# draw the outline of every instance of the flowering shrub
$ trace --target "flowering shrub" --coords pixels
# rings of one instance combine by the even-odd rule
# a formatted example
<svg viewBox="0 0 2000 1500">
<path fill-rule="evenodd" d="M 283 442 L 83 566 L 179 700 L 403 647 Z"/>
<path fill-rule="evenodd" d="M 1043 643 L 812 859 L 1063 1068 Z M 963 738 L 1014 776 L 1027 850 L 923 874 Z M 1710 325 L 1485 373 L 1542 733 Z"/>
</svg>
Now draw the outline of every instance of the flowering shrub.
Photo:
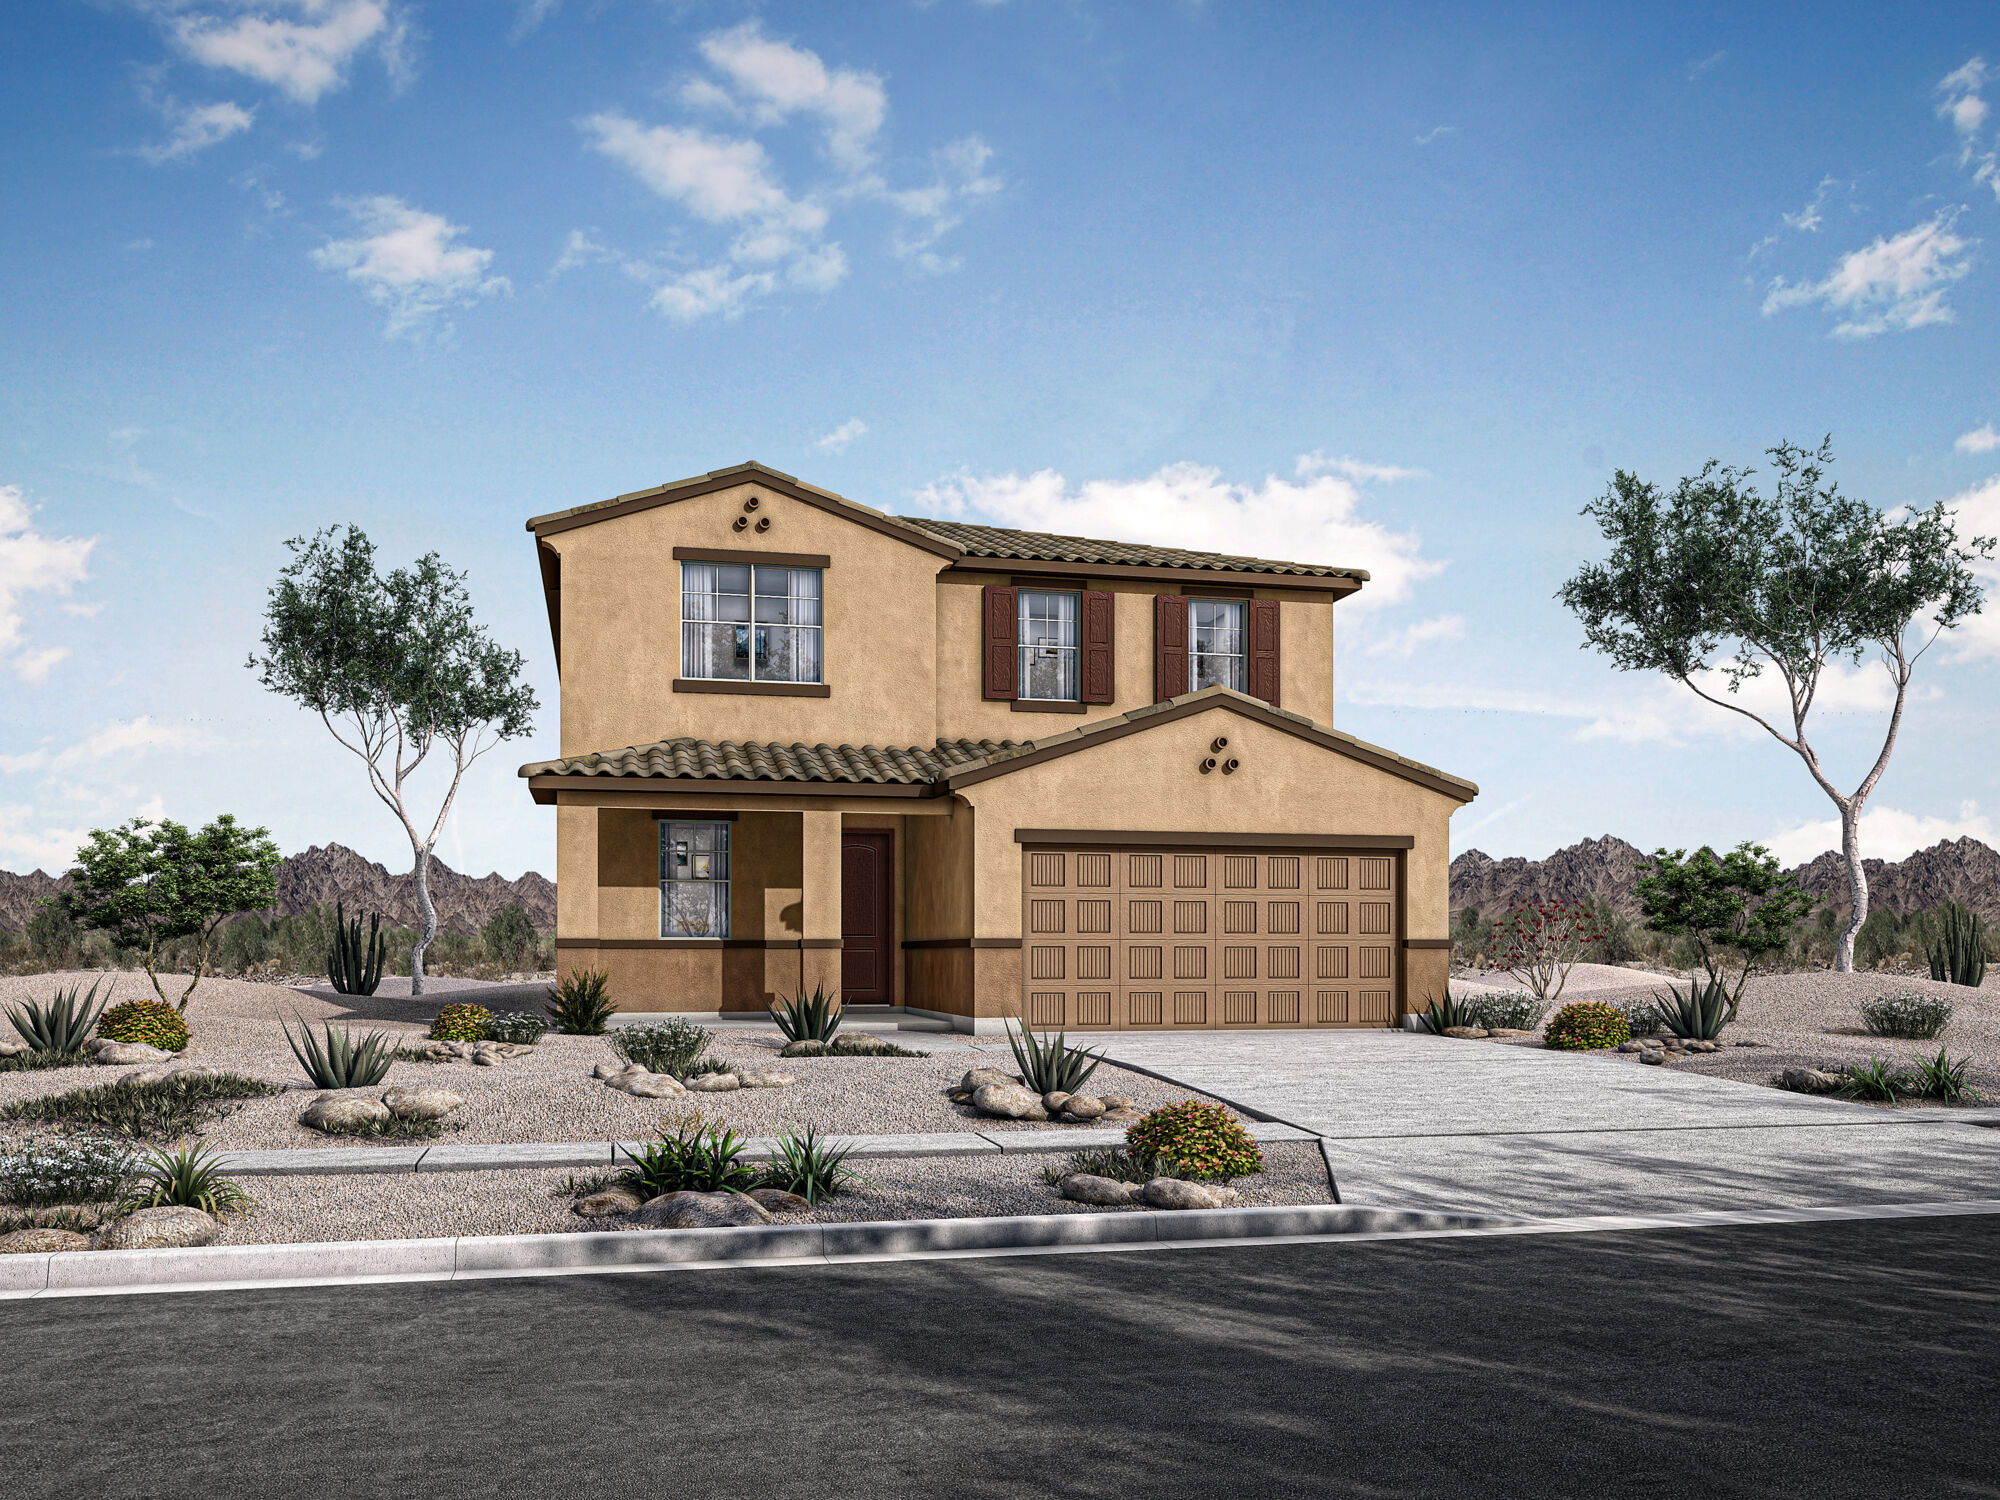
<svg viewBox="0 0 2000 1500">
<path fill-rule="evenodd" d="M 446 1005 L 437 1013 L 429 1032 L 430 1039 L 465 1042 L 476 1042 L 485 1039 L 492 1014 L 486 1007 L 468 1003 Z"/>
<path fill-rule="evenodd" d="M 157 999 L 136 999 L 106 1009 L 98 1020 L 97 1032 L 100 1037 L 123 1043 L 144 1043 L 172 1052 L 184 1051 L 190 1040 L 190 1033 L 184 1016 L 174 1005 Z"/>
<path fill-rule="evenodd" d="M 1537 1001 L 1554 1002 L 1559 996 L 1572 966 L 1584 959 L 1591 948 L 1604 943 L 1604 935 L 1595 916 L 1580 902 L 1557 900 L 1516 904 L 1494 929 L 1499 965 L 1528 987 Z"/>
<path fill-rule="evenodd" d="M 112 1141 L 92 1138 L 42 1143 L 30 1138 L 16 1149 L 0 1150 L 0 1201 L 31 1207 L 110 1201 L 117 1196 L 122 1183 L 134 1172 L 134 1162 L 130 1148 Z"/>
<path fill-rule="evenodd" d="M 1475 1017 L 1470 1024 L 1488 1028 L 1505 1028 L 1532 1031 L 1538 1027 L 1547 1010 L 1547 1005 L 1525 991 L 1510 990 L 1474 997 L 1469 1003 Z"/>
<path fill-rule="evenodd" d="M 1563 1007 L 1547 1025 L 1545 1036 L 1548 1047 L 1566 1050 L 1586 1050 L 1617 1047 L 1631 1038 L 1630 1024 L 1624 1011 L 1605 1002 L 1579 1001 Z"/>
<path fill-rule="evenodd" d="M 1191 1100 L 1153 1110 L 1126 1130 L 1128 1151 L 1158 1160 L 1163 1167 L 1189 1180 L 1226 1180 L 1263 1171 L 1261 1152 L 1245 1128 L 1223 1106 Z"/>
<path fill-rule="evenodd" d="M 1929 1039 L 1937 1037 L 1950 1022 L 1954 1008 L 1950 1001 L 1917 992 L 1896 992 L 1882 995 L 1859 1006 L 1867 1031 L 1877 1035 L 1913 1039 Z"/>
</svg>

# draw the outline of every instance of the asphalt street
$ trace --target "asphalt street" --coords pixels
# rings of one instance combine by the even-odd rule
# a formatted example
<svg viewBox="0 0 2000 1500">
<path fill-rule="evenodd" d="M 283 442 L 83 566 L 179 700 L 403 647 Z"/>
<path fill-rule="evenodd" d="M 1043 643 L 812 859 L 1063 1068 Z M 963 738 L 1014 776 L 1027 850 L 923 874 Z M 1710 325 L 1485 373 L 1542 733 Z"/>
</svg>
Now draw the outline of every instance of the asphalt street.
<svg viewBox="0 0 2000 1500">
<path fill-rule="evenodd" d="M 1450 1496 L 1930 1497 L 2000 1496 L 2000 1254 L 1994 1219 L 1970 1217 L 1636 1233 L 1418 1241 L 168 1295 L 0 1303 L 0 1491 L 9 1496 L 366 1496 L 983 1497 Z"/>
</svg>

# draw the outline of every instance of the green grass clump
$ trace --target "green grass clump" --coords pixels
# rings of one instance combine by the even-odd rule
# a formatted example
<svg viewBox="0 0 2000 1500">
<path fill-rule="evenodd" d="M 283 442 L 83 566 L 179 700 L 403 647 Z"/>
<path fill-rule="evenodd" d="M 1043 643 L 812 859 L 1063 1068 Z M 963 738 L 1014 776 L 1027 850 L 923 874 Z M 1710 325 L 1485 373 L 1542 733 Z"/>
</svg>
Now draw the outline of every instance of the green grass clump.
<svg viewBox="0 0 2000 1500">
<path fill-rule="evenodd" d="M 396 1047 L 388 1033 L 375 1030 L 357 1042 L 349 1028 L 322 1024 L 323 1038 L 316 1038 L 301 1018 L 299 1037 L 294 1037 L 289 1027 L 280 1022 L 289 1045 L 314 1086 L 324 1090 L 339 1090 L 372 1086 L 382 1081 L 395 1058 Z"/>
<path fill-rule="evenodd" d="M 249 1099 L 282 1093 L 280 1085 L 231 1074 L 166 1077 L 127 1087 L 116 1083 L 89 1086 L 58 1094 L 17 1101 L 0 1108 L 0 1119 L 38 1121 L 129 1139 L 167 1139 L 190 1133 L 194 1127 Z"/>
<path fill-rule="evenodd" d="M 151 1150 L 140 1159 L 137 1180 L 120 1207 L 130 1209 L 170 1206 L 197 1209 L 221 1220 L 249 1210 L 252 1200 L 236 1181 L 224 1174 L 219 1156 L 207 1148 L 184 1142 L 177 1151 Z"/>
<path fill-rule="evenodd" d="M 543 1018 L 528 1012 L 493 1012 L 489 1017 L 486 1028 L 485 1039 L 508 1044 L 531 1046 L 539 1042 L 549 1029 L 548 1022 Z"/>
<path fill-rule="evenodd" d="M 608 976 L 601 971 L 585 970 L 574 972 L 560 979 L 557 985 L 549 988 L 546 1010 L 556 1029 L 564 1034 L 585 1035 L 603 1035 L 616 1008 L 608 993 Z"/>
<path fill-rule="evenodd" d="M 1123 1182 L 1142 1184 L 1168 1171 L 1158 1160 L 1144 1153 L 1126 1149 L 1077 1151 L 1071 1154 L 1067 1166 L 1049 1166 L 1042 1169 L 1041 1176 L 1044 1182 L 1054 1185 L 1070 1174 L 1087 1174 Z"/>
<path fill-rule="evenodd" d="M 824 1198 L 842 1192 L 858 1178 L 844 1163 L 854 1148 L 833 1145 L 819 1136 L 815 1128 L 809 1125 L 802 1133 L 787 1129 L 778 1139 L 775 1156 L 767 1165 L 758 1186 L 778 1189 L 796 1194 L 815 1204 Z"/>
</svg>

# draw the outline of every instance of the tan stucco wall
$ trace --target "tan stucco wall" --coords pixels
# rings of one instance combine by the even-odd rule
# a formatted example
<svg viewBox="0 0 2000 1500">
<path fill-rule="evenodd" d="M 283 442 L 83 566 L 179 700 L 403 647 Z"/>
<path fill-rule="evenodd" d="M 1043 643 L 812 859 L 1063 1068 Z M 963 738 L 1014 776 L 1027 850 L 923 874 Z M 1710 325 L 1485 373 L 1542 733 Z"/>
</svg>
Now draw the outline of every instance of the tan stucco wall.
<svg viewBox="0 0 2000 1500">
<path fill-rule="evenodd" d="M 975 850 L 973 835 L 974 814 L 969 806 L 953 798 L 951 818 L 910 819 L 908 827 L 908 860 L 904 873 L 908 919 L 907 938 L 914 941 L 972 936 Z"/>
<path fill-rule="evenodd" d="M 561 555 L 562 647 L 561 752 L 567 756 L 688 734 L 709 739 L 928 744 L 934 736 L 935 578 L 943 558 L 755 484 L 745 485 L 558 533 L 545 541 Z M 680 665 L 680 565 L 671 555 L 675 546 L 830 556 L 823 583 L 825 698 L 673 692 Z M 730 526 L 751 494 L 761 501 L 756 516 L 774 522 L 768 533 L 734 532 Z"/>
</svg>

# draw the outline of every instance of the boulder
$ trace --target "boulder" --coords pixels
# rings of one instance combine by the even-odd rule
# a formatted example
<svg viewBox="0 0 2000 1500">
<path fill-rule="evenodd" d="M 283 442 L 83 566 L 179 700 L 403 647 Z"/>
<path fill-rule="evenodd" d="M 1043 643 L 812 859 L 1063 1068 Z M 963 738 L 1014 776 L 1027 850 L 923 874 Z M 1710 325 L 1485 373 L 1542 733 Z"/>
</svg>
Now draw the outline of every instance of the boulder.
<svg viewBox="0 0 2000 1500">
<path fill-rule="evenodd" d="M 198 1209 L 182 1207 L 157 1207 L 138 1210 L 105 1226 L 93 1239 L 95 1249 L 166 1249 L 205 1246 L 214 1242 L 221 1228 L 215 1219 Z"/>
<path fill-rule="evenodd" d="M 687 1089 L 677 1080 L 668 1075 L 651 1073 L 642 1070 L 638 1072 L 622 1074 L 606 1080 L 607 1086 L 636 1098 L 653 1099 L 680 1097 Z"/>
<path fill-rule="evenodd" d="M 1685 1043 L 1686 1051 L 1700 1053 L 1712 1053 L 1720 1050 L 1719 1044 L 1711 1040 L 1690 1040 Z"/>
<path fill-rule="evenodd" d="M 310 1128 L 338 1131 L 388 1123 L 393 1118 L 388 1107 L 376 1099 L 354 1094 L 322 1093 L 315 1098 L 300 1117 L 300 1123 Z"/>
<path fill-rule="evenodd" d="M 391 1114 L 401 1119 L 418 1120 L 436 1120 L 461 1107 L 464 1102 L 461 1096 L 444 1089 L 433 1087 L 394 1086 L 381 1095 L 381 1102 Z"/>
<path fill-rule="evenodd" d="M 778 1188 L 757 1188 L 745 1194 L 770 1213 L 802 1213 L 811 1211 L 812 1204 L 803 1196 Z"/>
<path fill-rule="evenodd" d="M 1526 1036 L 1533 1035 L 1532 1031 L 1522 1028 L 1488 1027 L 1487 1032 L 1488 1038 L 1505 1038 Z"/>
<path fill-rule="evenodd" d="M 988 1068 L 975 1068 L 964 1075 L 959 1085 L 961 1089 L 971 1092 L 985 1085 L 991 1084 L 1017 1085 L 1021 1082 L 1018 1077 L 998 1069 Z"/>
<path fill-rule="evenodd" d="M 1833 1073 L 1808 1067 L 1791 1067 L 1783 1070 L 1777 1081 L 1781 1087 L 1793 1091 L 1811 1094 L 1830 1093 L 1841 1087 L 1841 1079 Z"/>
<path fill-rule="evenodd" d="M 21 1055 L 31 1050 L 30 1046 L 26 1041 L 16 1037 L 0 1036 L 0 1058 L 5 1058 Z"/>
<path fill-rule="evenodd" d="M 834 1038 L 830 1046 L 833 1053 L 864 1056 L 871 1055 L 886 1055 L 894 1044 L 877 1037 L 862 1033 L 844 1033 Z"/>
<path fill-rule="evenodd" d="M 1136 1102 L 1128 1097 L 1113 1095 L 1103 1095 L 1099 1096 L 1107 1111 L 1131 1111 L 1137 1108 Z"/>
<path fill-rule="evenodd" d="M 1019 1084 L 990 1082 L 979 1085 L 973 1092 L 972 1103 L 981 1113 L 995 1118 L 1018 1119 L 1047 1119 L 1047 1113 L 1038 1096 Z"/>
<path fill-rule="evenodd" d="M 782 1048 L 779 1055 L 786 1058 L 805 1057 L 824 1057 L 832 1050 L 827 1042 L 813 1039 L 801 1039 L 790 1042 Z"/>
<path fill-rule="evenodd" d="M 29 1228 L 0 1235 L 0 1254 L 50 1253 L 89 1250 L 91 1246 L 90 1236 L 73 1231 L 53 1228 Z"/>
<path fill-rule="evenodd" d="M 1134 1193 L 1134 1200 L 1154 1209 L 1181 1210 L 1210 1209 L 1224 1207 L 1236 1197 L 1233 1191 L 1167 1177 L 1155 1177 Z"/>
<path fill-rule="evenodd" d="M 627 1074 L 642 1074 L 649 1071 L 641 1064 L 617 1060 L 596 1064 L 592 1071 L 592 1077 L 601 1080 L 607 1080 Z"/>
<path fill-rule="evenodd" d="M 1616 1050 L 1622 1053 L 1635 1053 L 1645 1050 L 1645 1044 L 1637 1040 L 1628 1040 L 1618 1046 Z"/>
<path fill-rule="evenodd" d="M 1073 1095 L 1068 1098 L 1064 1108 L 1068 1115 L 1079 1120 L 1092 1120 L 1100 1117 L 1106 1113 L 1106 1102 L 1101 1098 L 1085 1095 Z"/>
<path fill-rule="evenodd" d="M 743 1194 L 727 1192 L 707 1193 L 680 1191 L 657 1197 L 623 1216 L 620 1222 L 623 1227 L 635 1229 L 729 1227 L 751 1226 L 773 1222 L 773 1216 L 756 1200 Z"/>
<path fill-rule="evenodd" d="M 725 1092 L 739 1090 L 743 1085 L 742 1080 L 734 1073 L 709 1073 L 694 1075 L 687 1079 L 684 1086 L 687 1090 L 697 1092 Z"/>
<path fill-rule="evenodd" d="M 1638 1061 L 1643 1064 L 1656 1065 L 1664 1065 L 1667 1054 L 1661 1049 L 1648 1049 L 1638 1054 Z"/>
<path fill-rule="evenodd" d="M 577 1200 L 572 1210 L 579 1216 L 590 1218 L 605 1218 L 631 1213 L 640 1207 L 642 1201 L 638 1193 L 626 1188 L 614 1187 L 590 1194 Z"/>
<path fill-rule="evenodd" d="M 764 1088 L 788 1086 L 796 1081 L 794 1075 L 773 1071 L 746 1070 L 736 1075 L 742 1088 Z"/>
<path fill-rule="evenodd" d="M 176 1054 L 144 1043 L 101 1042 L 96 1051 L 94 1060 L 100 1064 L 127 1066 L 174 1061 Z"/>
<path fill-rule="evenodd" d="M 1044 1108 L 1051 1116 L 1060 1114 L 1070 1102 L 1071 1095 L 1065 1091 L 1053 1090 L 1041 1095 L 1041 1101 Z"/>
<path fill-rule="evenodd" d="M 1072 1173 L 1062 1178 L 1058 1185 L 1061 1196 L 1067 1200 L 1099 1206 L 1127 1206 L 1134 1201 L 1134 1185 L 1087 1173 Z"/>
<path fill-rule="evenodd" d="M 1446 1036 L 1463 1039 L 1481 1039 L 1487 1037 L 1488 1033 L 1485 1028 L 1473 1026 L 1452 1026 L 1444 1028 L 1442 1034 Z"/>
</svg>

